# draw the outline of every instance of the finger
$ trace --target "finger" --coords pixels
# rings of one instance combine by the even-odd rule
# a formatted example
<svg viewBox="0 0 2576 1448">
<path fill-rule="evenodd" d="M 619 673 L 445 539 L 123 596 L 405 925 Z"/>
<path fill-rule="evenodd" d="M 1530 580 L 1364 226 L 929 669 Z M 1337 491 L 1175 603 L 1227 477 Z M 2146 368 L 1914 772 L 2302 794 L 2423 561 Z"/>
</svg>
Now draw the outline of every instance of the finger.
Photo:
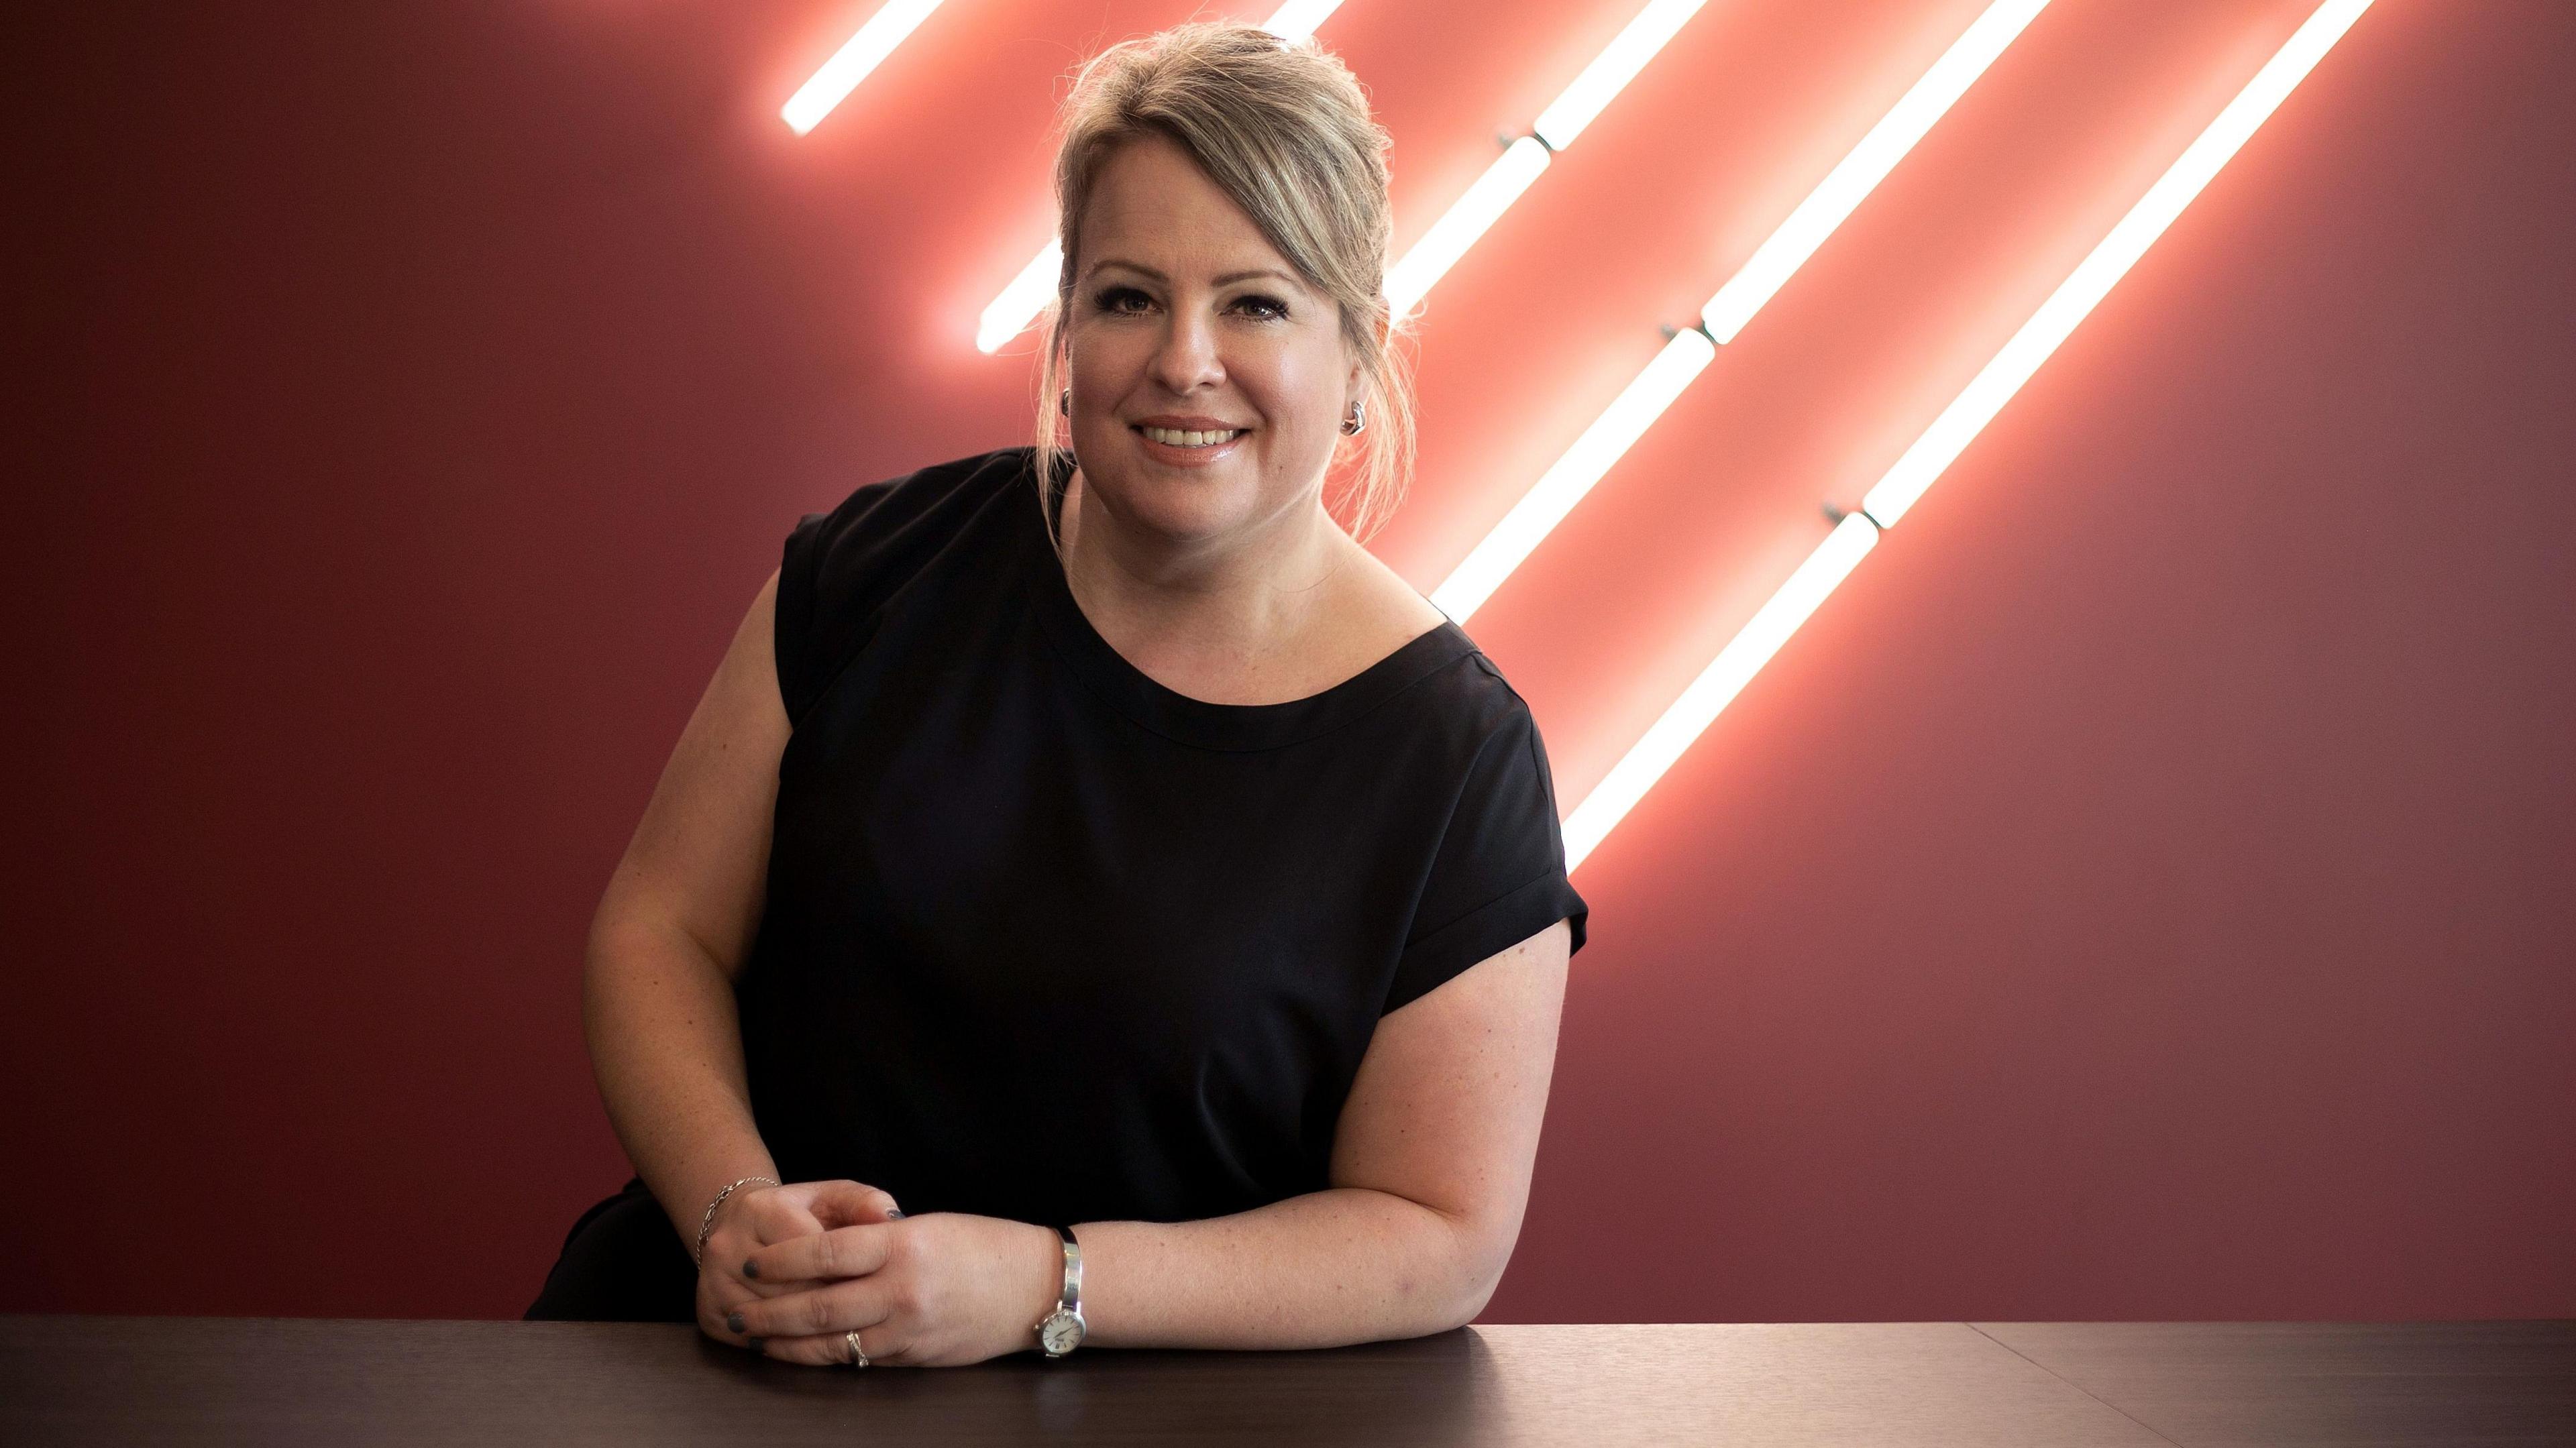
<svg viewBox="0 0 2576 1448">
<path fill-rule="evenodd" d="M 786 1282 L 804 1279 L 836 1279 L 861 1277 L 882 1269 L 894 1249 L 894 1222 L 835 1228 L 817 1235 L 796 1238 L 751 1249 L 738 1267 L 741 1276 L 752 1284 Z"/>
<path fill-rule="evenodd" d="M 841 1227 L 882 1222 L 899 1218 L 903 1215 L 892 1195 L 880 1188 L 852 1181 L 842 1180 L 822 1183 L 809 1204 L 812 1214 L 827 1227 Z"/>
<path fill-rule="evenodd" d="M 747 1231 L 718 1231 L 707 1240 L 699 1271 L 715 1280 L 720 1298 L 728 1305 L 735 1299 L 744 1296 L 768 1297 L 786 1291 L 817 1284 L 799 1282 L 777 1274 L 765 1279 L 747 1278 L 743 1270 L 747 1255 L 760 1249 L 763 1243 L 757 1234 Z"/>
<path fill-rule="evenodd" d="M 761 1210 L 746 1214 L 746 1221 L 758 1243 L 762 1244 L 818 1234 L 828 1229 L 828 1225 L 816 1217 L 807 1204 L 808 1193 L 801 1190 L 773 1192 L 761 1205 Z"/>
<path fill-rule="evenodd" d="M 735 1255 L 714 1269 L 718 1282 L 716 1297 L 719 1318 L 743 1302 L 761 1300 L 830 1285 L 834 1279 L 785 1279 L 767 1280 L 747 1279 L 741 1275 L 744 1260 Z"/>
<path fill-rule="evenodd" d="M 833 1333 L 876 1325 L 890 1316 L 889 1291 L 881 1281 L 856 1277 L 811 1290 L 743 1303 L 730 1313 L 725 1324 L 738 1341 L 749 1338 L 780 1339 Z"/>
<path fill-rule="evenodd" d="M 745 1295 L 766 1296 L 815 1284 L 775 1278 L 767 1282 L 745 1279 L 741 1270 L 746 1254 L 770 1240 L 817 1234 L 827 1229 L 790 1203 L 772 1203 L 721 1219 L 706 1241 L 700 1267 L 720 1280 L 727 1298 Z M 806 1224 L 800 1231 L 797 1225 L 799 1217 Z"/>
<path fill-rule="evenodd" d="M 807 1336 L 767 1339 L 761 1349 L 764 1355 L 783 1361 L 813 1366 L 847 1368 L 852 1365 L 848 1341 L 844 1332 L 830 1332 Z M 907 1350 L 894 1348 L 888 1342 L 891 1330 L 882 1324 L 861 1330 L 861 1346 L 870 1367 L 907 1366 L 914 1365 Z"/>
</svg>

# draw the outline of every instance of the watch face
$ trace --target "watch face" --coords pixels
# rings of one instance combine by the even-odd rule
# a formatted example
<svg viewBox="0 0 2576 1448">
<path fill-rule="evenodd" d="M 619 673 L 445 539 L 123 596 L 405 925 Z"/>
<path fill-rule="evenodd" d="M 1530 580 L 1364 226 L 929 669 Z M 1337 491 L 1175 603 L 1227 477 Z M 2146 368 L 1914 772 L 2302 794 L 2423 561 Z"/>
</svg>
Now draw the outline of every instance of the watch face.
<svg viewBox="0 0 2576 1448">
<path fill-rule="evenodd" d="M 1080 1343 L 1084 1335 L 1084 1326 L 1080 1318 L 1059 1308 L 1040 1327 L 1040 1344 L 1048 1353 L 1057 1354 L 1068 1352 Z"/>
</svg>

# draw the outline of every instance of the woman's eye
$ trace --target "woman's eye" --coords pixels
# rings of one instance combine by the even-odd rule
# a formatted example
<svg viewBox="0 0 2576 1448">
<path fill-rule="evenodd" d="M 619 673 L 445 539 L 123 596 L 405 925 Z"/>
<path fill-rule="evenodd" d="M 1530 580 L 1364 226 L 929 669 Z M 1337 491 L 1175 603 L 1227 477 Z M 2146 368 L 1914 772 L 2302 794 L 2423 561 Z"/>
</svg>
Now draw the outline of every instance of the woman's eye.
<svg viewBox="0 0 2576 1448">
<path fill-rule="evenodd" d="M 1095 305 L 1101 312 L 1120 315 L 1134 315 L 1153 300 L 1135 288 L 1121 286 L 1103 289 L 1095 295 Z M 1287 316 L 1286 304 L 1273 296 L 1250 294 L 1237 299 L 1236 305 L 1253 309 L 1253 315 L 1262 320 L 1274 320 Z"/>
</svg>

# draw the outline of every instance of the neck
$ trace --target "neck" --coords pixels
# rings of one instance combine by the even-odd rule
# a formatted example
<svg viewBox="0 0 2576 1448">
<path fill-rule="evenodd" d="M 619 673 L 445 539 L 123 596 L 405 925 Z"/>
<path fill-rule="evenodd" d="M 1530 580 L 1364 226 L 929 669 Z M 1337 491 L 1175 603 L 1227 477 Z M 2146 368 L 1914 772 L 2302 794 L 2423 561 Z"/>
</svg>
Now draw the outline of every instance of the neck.
<svg viewBox="0 0 2576 1448">
<path fill-rule="evenodd" d="M 1319 618 L 1319 609 L 1342 562 L 1344 536 L 1321 506 L 1319 491 L 1240 534 L 1221 539 L 1181 540 L 1136 527 L 1100 504 L 1077 469 L 1067 486 L 1058 531 L 1068 584 L 1097 630 L 1134 663 L 1204 678 L 1210 671 L 1243 669 L 1248 677 L 1270 673 L 1264 664 L 1285 655 Z"/>
</svg>

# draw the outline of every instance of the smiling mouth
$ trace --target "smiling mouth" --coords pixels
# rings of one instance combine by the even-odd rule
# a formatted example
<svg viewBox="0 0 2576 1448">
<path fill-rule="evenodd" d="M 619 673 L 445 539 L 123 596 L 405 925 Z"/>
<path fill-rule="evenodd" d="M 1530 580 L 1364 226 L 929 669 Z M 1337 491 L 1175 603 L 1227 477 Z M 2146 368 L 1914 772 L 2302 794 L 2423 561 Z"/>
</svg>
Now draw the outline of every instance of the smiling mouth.
<svg viewBox="0 0 2576 1448">
<path fill-rule="evenodd" d="M 1213 447 L 1225 444 L 1247 433 L 1249 429 L 1242 428 L 1219 431 L 1195 431 L 1146 426 L 1138 426 L 1134 430 L 1148 439 L 1168 446 L 1185 447 Z"/>
</svg>

